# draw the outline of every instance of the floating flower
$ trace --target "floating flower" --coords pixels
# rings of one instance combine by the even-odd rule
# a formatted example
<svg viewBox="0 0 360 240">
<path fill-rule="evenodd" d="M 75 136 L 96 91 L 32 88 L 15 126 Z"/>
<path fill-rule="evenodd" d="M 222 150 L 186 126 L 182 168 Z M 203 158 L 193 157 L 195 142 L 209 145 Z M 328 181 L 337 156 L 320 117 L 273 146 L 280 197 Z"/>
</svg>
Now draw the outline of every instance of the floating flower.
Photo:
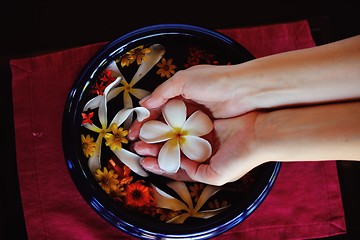
<svg viewBox="0 0 360 240">
<path fill-rule="evenodd" d="M 159 68 L 157 72 L 156 73 L 160 75 L 162 78 L 166 76 L 168 79 L 173 74 L 175 74 L 175 71 L 176 65 L 173 65 L 172 63 L 173 59 L 171 58 L 169 58 L 166 62 L 166 59 L 164 58 L 162 58 L 161 62 L 156 65 L 159 67 Z"/>
<path fill-rule="evenodd" d="M 95 152 L 96 144 L 94 141 L 94 139 L 88 135 L 85 137 L 82 133 L 81 136 L 81 143 L 84 155 L 87 157 L 93 156 L 94 152 Z"/>
<path fill-rule="evenodd" d="M 203 218 L 209 218 L 216 215 L 224 210 L 228 206 L 222 207 L 215 209 L 209 210 L 199 211 L 203 205 L 207 202 L 209 198 L 218 192 L 222 188 L 217 186 L 208 185 L 203 189 L 195 207 L 193 205 L 192 199 L 188 189 L 184 182 L 177 181 L 173 181 L 167 184 L 167 185 L 175 191 L 180 197 L 183 201 L 180 200 L 166 193 L 158 188 L 154 186 L 154 196 L 156 203 L 157 207 L 162 208 L 169 209 L 175 211 L 181 211 L 184 212 L 174 217 L 167 221 L 167 223 L 174 223 L 179 224 L 183 223 L 186 219 L 190 217 Z"/>
<path fill-rule="evenodd" d="M 112 124 L 110 128 L 111 128 L 112 133 L 107 133 L 103 136 L 106 140 L 106 146 L 109 146 L 111 150 L 121 150 L 122 146 L 122 143 L 128 144 L 128 140 L 126 138 L 128 131 L 120 127 L 118 128 L 116 124 Z"/>
<path fill-rule="evenodd" d="M 116 60 L 117 62 L 120 61 L 121 65 L 121 67 L 128 66 L 134 62 L 136 59 L 136 61 L 139 66 L 142 62 L 142 61 L 146 59 L 146 54 L 150 52 L 152 50 L 149 48 L 144 48 L 143 44 L 129 51 L 123 56 L 122 55 L 121 59 Z"/>
<path fill-rule="evenodd" d="M 105 167 L 104 167 L 102 172 L 101 169 L 97 169 L 96 174 L 95 172 L 95 177 L 99 184 L 106 193 L 108 194 L 111 192 L 109 191 L 114 191 L 118 189 L 119 188 L 118 186 L 119 182 L 117 178 L 118 176 L 113 170 L 107 171 L 109 170 Z"/>
<path fill-rule="evenodd" d="M 94 113 L 95 112 L 90 112 L 89 114 L 83 113 L 81 113 L 83 118 L 82 125 L 86 124 L 87 123 L 92 124 L 92 122 L 91 118 L 93 117 Z"/>
<path fill-rule="evenodd" d="M 154 143 L 165 142 L 159 152 L 158 159 L 159 167 L 163 170 L 169 173 L 174 173 L 178 171 L 180 164 L 181 151 L 190 159 L 198 162 L 202 162 L 208 159 L 212 152 L 212 147 L 208 141 L 200 137 L 211 132 L 213 128 L 213 124 L 210 118 L 206 114 L 199 110 L 195 111 L 187 120 L 186 117 L 187 111 L 185 103 L 181 100 L 177 99 L 172 99 L 166 103 L 162 110 L 162 114 L 166 123 L 158 120 L 151 120 L 144 123 L 140 130 L 139 138 L 146 143 Z"/>
<path fill-rule="evenodd" d="M 165 50 L 163 46 L 159 44 L 153 44 L 146 53 L 142 58 L 141 56 L 142 61 L 141 64 L 134 75 L 130 82 L 127 81 L 122 74 L 117 66 L 116 61 L 114 61 L 108 66 L 106 70 L 111 71 L 113 77 L 119 79 L 120 77 L 121 81 L 117 83 L 121 85 L 111 89 L 108 94 L 107 101 L 108 101 L 115 97 L 120 93 L 123 92 L 123 98 L 124 108 L 132 108 L 133 104 L 131 96 L 132 95 L 138 99 L 141 99 L 150 94 L 150 92 L 139 88 L 134 88 L 134 86 L 141 78 L 147 74 L 150 70 L 161 58 L 165 52 Z M 84 111 L 91 109 L 97 108 L 100 104 L 104 97 L 103 95 L 99 95 L 89 100 L 84 107 Z M 124 124 L 126 128 L 130 127 L 131 122 L 132 118 L 132 113 Z"/>
<path fill-rule="evenodd" d="M 95 151 L 88 161 L 88 165 L 90 169 L 93 173 L 101 167 L 101 160 L 100 162 L 102 141 L 106 134 L 113 131 L 114 125 L 121 126 L 130 115 L 135 111 L 137 114 L 137 119 L 141 121 L 148 117 L 150 113 L 146 108 L 140 107 L 126 109 L 122 109 L 118 112 L 116 114 L 108 126 L 107 109 L 108 95 L 112 88 L 122 79 L 118 78 L 105 89 L 103 97 L 98 109 L 98 116 L 101 126 L 100 128 L 94 124 L 85 123 L 84 127 L 94 132 L 98 133 L 98 137 L 96 141 Z M 148 175 L 141 166 L 139 162 L 141 157 L 134 153 L 129 151 L 124 148 L 112 147 L 112 149 L 110 148 L 113 152 L 119 159 L 121 161 L 136 173 L 142 176 L 146 176 Z M 112 146 L 117 142 L 112 141 Z M 115 131 L 118 133 L 119 129 Z M 123 133 L 123 130 L 120 131 Z"/>
<path fill-rule="evenodd" d="M 125 192 L 126 194 L 125 198 L 125 202 L 128 206 L 133 207 L 139 207 L 150 206 L 153 202 L 154 204 L 154 200 L 150 193 L 151 189 L 140 182 L 136 182 L 126 186 Z"/>
</svg>

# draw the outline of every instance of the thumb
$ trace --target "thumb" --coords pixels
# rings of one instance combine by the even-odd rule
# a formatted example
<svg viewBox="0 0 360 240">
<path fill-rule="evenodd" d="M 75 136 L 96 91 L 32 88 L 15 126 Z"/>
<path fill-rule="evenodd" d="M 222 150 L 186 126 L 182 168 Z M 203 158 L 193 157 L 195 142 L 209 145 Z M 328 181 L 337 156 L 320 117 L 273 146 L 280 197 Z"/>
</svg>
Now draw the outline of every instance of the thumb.
<svg viewBox="0 0 360 240">
<path fill-rule="evenodd" d="M 223 182 L 219 182 L 223 179 L 222 178 L 216 171 L 214 171 L 211 164 L 203 163 L 196 162 L 186 158 L 183 158 L 181 162 L 181 168 L 186 172 L 189 177 L 195 181 L 213 185 L 218 185 L 218 186 L 223 184 Z"/>
</svg>

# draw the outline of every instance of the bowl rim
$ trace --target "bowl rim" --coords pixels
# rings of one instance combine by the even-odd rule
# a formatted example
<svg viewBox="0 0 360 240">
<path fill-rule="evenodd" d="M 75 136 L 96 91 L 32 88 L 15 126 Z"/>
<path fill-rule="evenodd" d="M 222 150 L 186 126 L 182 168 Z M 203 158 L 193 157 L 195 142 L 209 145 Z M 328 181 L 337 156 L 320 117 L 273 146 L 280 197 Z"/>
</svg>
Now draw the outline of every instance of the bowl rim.
<svg viewBox="0 0 360 240">
<path fill-rule="evenodd" d="M 276 179 L 280 169 L 281 163 L 277 162 L 270 163 L 273 170 L 266 185 L 258 196 L 246 210 L 229 221 L 209 229 L 205 229 L 196 228 L 197 232 L 188 232 L 190 231 L 172 233 L 167 231 L 163 232 L 149 230 L 132 225 L 129 219 L 123 220 L 111 212 L 104 204 L 108 200 L 108 196 L 99 195 L 96 188 L 90 183 L 96 181 L 88 177 L 88 173 L 83 169 L 78 161 L 77 153 L 73 149 L 75 132 L 68 130 L 78 125 L 78 120 L 75 114 L 79 111 L 78 100 L 82 98 L 83 92 L 77 89 L 83 89 L 90 81 L 85 79 L 91 79 L 91 74 L 99 69 L 107 65 L 112 56 L 116 55 L 125 49 L 129 49 L 140 40 L 144 40 L 155 36 L 177 34 L 194 35 L 209 38 L 234 48 L 234 53 L 244 58 L 244 62 L 255 58 L 253 55 L 239 43 L 227 36 L 217 31 L 198 26 L 186 24 L 155 24 L 134 30 L 106 44 L 93 55 L 78 75 L 74 82 L 66 101 L 63 112 L 62 127 L 62 138 L 63 152 L 67 167 L 74 184 L 81 195 L 90 206 L 102 217 L 114 226 L 128 234 L 136 237 L 149 239 L 166 238 L 180 239 L 183 238 L 202 239 L 216 236 L 236 226 L 250 215 L 263 201 L 271 189 Z"/>
</svg>

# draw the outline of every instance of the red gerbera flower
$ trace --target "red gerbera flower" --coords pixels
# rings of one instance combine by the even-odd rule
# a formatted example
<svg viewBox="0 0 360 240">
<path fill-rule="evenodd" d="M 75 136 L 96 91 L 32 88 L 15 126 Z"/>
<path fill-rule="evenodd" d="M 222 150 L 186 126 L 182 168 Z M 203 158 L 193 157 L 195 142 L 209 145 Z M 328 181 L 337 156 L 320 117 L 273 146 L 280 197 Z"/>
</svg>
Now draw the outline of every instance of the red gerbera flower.
<svg viewBox="0 0 360 240">
<path fill-rule="evenodd" d="M 154 200 L 150 193 L 150 188 L 146 186 L 139 182 L 135 182 L 126 186 L 125 193 L 126 191 L 125 201 L 128 206 L 133 207 L 139 207 L 150 206 L 153 202 L 154 204 Z"/>
</svg>

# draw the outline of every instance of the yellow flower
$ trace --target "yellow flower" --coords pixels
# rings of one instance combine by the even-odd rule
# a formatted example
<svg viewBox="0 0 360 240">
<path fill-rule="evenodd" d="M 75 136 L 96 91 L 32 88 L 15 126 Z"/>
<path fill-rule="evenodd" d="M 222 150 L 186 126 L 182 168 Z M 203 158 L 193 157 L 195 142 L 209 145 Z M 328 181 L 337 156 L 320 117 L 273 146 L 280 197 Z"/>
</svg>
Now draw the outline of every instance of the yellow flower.
<svg viewBox="0 0 360 240">
<path fill-rule="evenodd" d="M 159 68 L 157 72 L 155 73 L 159 74 L 162 78 L 166 76 L 168 79 L 173 74 L 175 74 L 175 71 L 176 65 L 173 65 L 172 63 L 173 59 L 171 58 L 170 58 L 166 61 L 165 57 L 164 59 L 163 57 L 160 64 L 159 62 L 156 66 L 160 67 Z"/>
<path fill-rule="evenodd" d="M 95 177 L 99 184 L 106 193 L 109 194 L 111 190 L 112 191 L 116 191 L 119 187 L 118 185 L 119 181 L 117 179 L 118 175 L 113 170 L 107 171 L 109 170 L 105 167 L 104 167 L 102 172 L 101 169 L 99 169 L 95 172 Z"/>
<path fill-rule="evenodd" d="M 96 144 L 94 141 L 94 139 L 88 135 L 85 137 L 82 133 L 81 135 L 81 139 L 83 152 L 86 158 L 87 157 L 93 156 L 95 150 Z"/>
<path fill-rule="evenodd" d="M 133 53 L 136 58 L 137 64 L 140 65 L 144 59 L 145 61 L 146 59 L 145 54 L 146 56 L 146 54 L 151 52 L 150 48 L 144 48 L 144 46 L 142 45 L 138 47 L 134 49 L 133 48 Z"/>
<path fill-rule="evenodd" d="M 120 60 L 121 64 L 122 67 L 127 66 L 128 66 L 135 61 L 135 56 L 133 56 L 131 52 L 127 52 L 124 56 L 120 57 L 122 58 L 118 60 L 115 61 L 118 62 Z"/>
<path fill-rule="evenodd" d="M 128 132 L 128 131 L 123 129 L 122 127 L 118 128 L 116 124 L 112 124 L 111 128 L 112 132 L 113 133 L 107 133 L 103 136 L 106 140 L 106 141 L 105 145 L 111 147 L 109 148 L 113 151 L 117 149 L 120 150 L 122 149 L 122 143 L 127 144 L 128 142 L 128 141 L 125 137 L 127 136 Z"/>
<path fill-rule="evenodd" d="M 142 62 L 142 61 L 146 59 L 144 56 L 152 50 L 149 48 L 144 48 L 144 46 L 142 45 L 131 50 L 124 55 L 121 59 L 121 67 L 128 66 L 136 60 L 136 61 L 139 66 Z"/>
</svg>

